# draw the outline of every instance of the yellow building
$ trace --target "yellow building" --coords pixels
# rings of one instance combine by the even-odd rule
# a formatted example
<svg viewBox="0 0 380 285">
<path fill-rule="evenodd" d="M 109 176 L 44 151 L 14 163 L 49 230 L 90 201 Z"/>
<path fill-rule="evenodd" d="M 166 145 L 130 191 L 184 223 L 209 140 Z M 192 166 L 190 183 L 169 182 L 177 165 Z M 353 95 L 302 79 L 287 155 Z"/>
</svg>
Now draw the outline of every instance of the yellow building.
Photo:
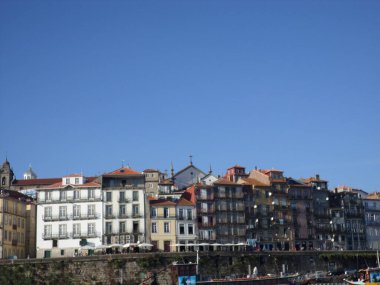
<svg viewBox="0 0 380 285">
<path fill-rule="evenodd" d="M 150 228 L 151 235 L 151 242 L 156 250 L 168 252 L 172 251 L 176 251 L 176 203 L 172 201 L 168 200 L 150 200 L 150 207 L 151 229 Z"/>
<path fill-rule="evenodd" d="M 0 259 L 15 257 L 19 258 L 34 257 L 35 255 L 35 205 L 32 199 L 29 197 L 16 191 L 1 189 L 0 192 Z"/>
</svg>

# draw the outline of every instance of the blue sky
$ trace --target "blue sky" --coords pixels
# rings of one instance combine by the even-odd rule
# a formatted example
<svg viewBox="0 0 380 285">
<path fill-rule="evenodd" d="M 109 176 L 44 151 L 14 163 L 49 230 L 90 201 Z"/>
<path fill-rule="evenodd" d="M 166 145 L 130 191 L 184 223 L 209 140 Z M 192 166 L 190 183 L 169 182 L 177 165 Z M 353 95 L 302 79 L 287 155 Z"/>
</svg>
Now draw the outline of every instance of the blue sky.
<svg viewBox="0 0 380 285">
<path fill-rule="evenodd" d="M 330 182 L 331 188 L 341 185 L 357 187 L 369 192 L 380 191 L 379 173 L 380 165 L 380 1 L 373 1 L 94 1 L 15 1 L 1 0 L 0 5 L 0 70 L 1 122 L 0 158 L 9 158 L 18 179 L 31 163 L 39 177 L 57 177 L 82 170 L 85 175 L 100 174 L 120 167 L 123 160 L 133 168 L 141 171 L 146 168 L 169 169 L 172 160 L 176 172 L 187 165 L 191 153 L 195 165 L 204 170 L 211 164 L 215 174 L 224 174 L 227 167 L 238 164 L 250 170 L 255 167 L 283 169 L 287 176 L 298 178 L 319 174 Z"/>
</svg>

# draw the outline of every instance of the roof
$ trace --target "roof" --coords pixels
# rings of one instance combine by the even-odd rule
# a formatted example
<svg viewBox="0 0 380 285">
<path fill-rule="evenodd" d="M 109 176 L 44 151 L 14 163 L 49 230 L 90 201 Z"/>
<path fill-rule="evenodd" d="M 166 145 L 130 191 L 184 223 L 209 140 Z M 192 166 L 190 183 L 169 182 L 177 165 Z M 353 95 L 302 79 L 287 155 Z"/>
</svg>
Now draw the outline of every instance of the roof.
<svg viewBox="0 0 380 285">
<path fill-rule="evenodd" d="M 196 167 L 192 164 L 189 165 L 181 170 L 179 172 L 175 173 L 173 177 L 175 177 L 184 172 L 188 169 L 191 168 L 193 168 L 198 171 L 204 175 L 205 175 L 207 174 L 203 172 L 203 171 Z"/>
<path fill-rule="evenodd" d="M 189 201 L 191 201 L 194 205 L 196 201 L 195 196 L 195 187 L 197 186 L 193 185 L 191 186 L 185 190 L 183 194 L 182 193 L 182 197 Z"/>
<path fill-rule="evenodd" d="M 15 199 L 23 200 L 26 201 L 26 200 L 31 201 L 34 199 L 22 193 L 14 190 L 2 189 L 0 191 L 0 197 L 4 198 L 9 197 Z"/>
<path fill-rule="evenodd" d="M 151 206 L 176 206 L 176 203 L 170 200 L 160 199 L 156 200 L 150 200 L 149 202 Z"/>
<path fill-rule="evenodd" d="M 17 186 L 36 185 L 50 185 L 58 182 L 62 180 L 62 178 L 43 178 L 39 179 L 34 179 L 18 180 L 14 180 L 12 184 L 12 186 Z"/>
<path fill-rule="evenodd" d="M 325 180 L 318 179 L 315 177 L 308 177 L 310 178 L 302 179 L 301 180 L 305 182 L 303 183 L 318 182 L 328 182 Z"/>
<path fill-rule="evenodd" d="M 237 168 L 241 169 L 245 169 L 245 167 L 239 165 L 235 165 L 235 166 L 230 167 L 227 169 Z"/>
<path fill-rule="evenodd" d="M 87 182 L 83 184 L 69 184 L 63 185 L 62 182 L 58 182 L 48 186 L 39 189 L 56 189 L 65 188 L 69 186 L 76 188 L 82 188 L 97 187 L 101 187 L 101 184 L 96 182 L 90 181 L 92 182 Z"/>
<path fill-rule="evenodd" d="M 241 185 L 241 184 L 233 182 L 229 180 L 222 178 L 218 179 L 218 180 L 214 182 L 214 185 Z"/>
<path fill-rule="evenodd" d="M 151 169 L 146 169 L 142 172 L 147 173 L 152 173 L 161 172 L 159 170 Z"/>
<path fill-rule="evenodd" d="M 258 171 L 262 173 L 267 174 L 271 172 L 279 172 L 283 173 L 283 172 L 282 170 L 270 169 L 259 169 Z"/>
<path fill-rule="evenodd" d="M 242 178 L 240 179 L 244 182 L 242 183 L 245 184 L 257 186 L 269 186 L 269 185 L 252 178 Z"/>
<path fill-rule="evenodd" d="M 186 206 L 193 206 L 196 204 L 194 203 L 193 203 L 190 201 L 184 198 L 181 198 L 177 203 L 177 205 Z"/>
<path fill-rule="evenodd" d="M 157 183 L 160 185 L 173 185 L 173 181 L 170 179 L 167 179 L 163 180 L 164 181 Z"/>
<path fill-rule="evenodd" d="M 131 175 L 142 175 L 141 173 L 134 170 L 128 167 L 122 167 L 118 169 L 108 173 L 104 174 L 104 176 L 113 176 L 118 175 L 122 176 Z"/>
</svg>

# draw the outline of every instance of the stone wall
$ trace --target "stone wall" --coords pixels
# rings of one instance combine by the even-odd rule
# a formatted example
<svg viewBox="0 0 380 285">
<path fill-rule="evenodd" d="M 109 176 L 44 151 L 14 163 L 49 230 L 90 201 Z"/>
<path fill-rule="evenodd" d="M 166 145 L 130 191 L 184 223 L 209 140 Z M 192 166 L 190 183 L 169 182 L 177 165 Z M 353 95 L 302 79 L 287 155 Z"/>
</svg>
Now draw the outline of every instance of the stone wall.
<svg viewBox="0 0 380 285">
<path fill-rule="evenodd" d="M 192 253 L 141 253 L 140 254 L 114 255 L 51 259 L 32 259 L 9 261 L 1 261 L 0 266 L 0 284 L 63 284 L 67 285 L 74 284 L 94 284 L 98 285 L 119 284 L 137 285 L 144 282 L 150 285 L 155 279 L 159 285 L 175 285 L 176 276 L 173 272 L 173 262 L 180 264 L 196 263 L 196 255 Z M 250 269 L 257 267 L 260 275 L 271 273 L 280 273 L 284 266 L 290 274 L 296 272 L 303 273 L 319 271 L 340 270 L 376 266 L 376 252 L 267 252 L 263 253 L 227 252 L 212 252 L 210 253 L 201 253 L 199 263 L 199 273 L 201 277 L 213 276 L 218 277 L 234 275 L 246 275 Z"/>
</svg>

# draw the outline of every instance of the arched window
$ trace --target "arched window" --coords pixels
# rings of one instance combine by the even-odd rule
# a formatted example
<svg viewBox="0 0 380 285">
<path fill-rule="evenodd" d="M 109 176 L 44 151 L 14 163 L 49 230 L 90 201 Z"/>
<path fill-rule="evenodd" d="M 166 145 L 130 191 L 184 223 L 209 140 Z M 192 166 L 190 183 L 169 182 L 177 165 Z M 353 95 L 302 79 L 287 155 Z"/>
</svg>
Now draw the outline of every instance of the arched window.
<svg viewBox="0 0 380 285">
<path fill-rule="evenodd" d="M 6 177 L 3 177 L 2 180 L 2 185 L 6 185 Z"/>
</svg>

